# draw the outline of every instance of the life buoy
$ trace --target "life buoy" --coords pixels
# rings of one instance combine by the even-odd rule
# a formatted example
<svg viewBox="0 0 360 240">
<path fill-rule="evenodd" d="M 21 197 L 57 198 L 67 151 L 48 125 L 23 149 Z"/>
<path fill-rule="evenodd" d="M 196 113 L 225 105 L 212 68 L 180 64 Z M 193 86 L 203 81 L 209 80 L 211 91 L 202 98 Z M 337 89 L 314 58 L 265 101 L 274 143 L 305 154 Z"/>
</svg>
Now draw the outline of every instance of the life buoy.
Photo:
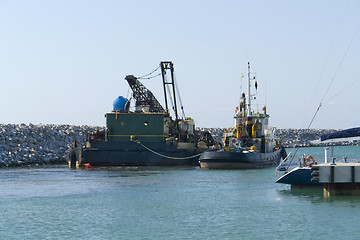
<svg viewBox="0 0 360 240">
<path fill-rule="evenodd" d="M 90 163 L 86 163 L 84 164 L 85 168 L 85 169 L 89 170 L 89 169 L 93 168 Z"/>
<path fill-rule="evenodd" d="M 315 161 L 313 157 L 311 156 L 307 156 L 305 160 L 305 164 L 308 166 L 314 165 Z"/>
</svg>

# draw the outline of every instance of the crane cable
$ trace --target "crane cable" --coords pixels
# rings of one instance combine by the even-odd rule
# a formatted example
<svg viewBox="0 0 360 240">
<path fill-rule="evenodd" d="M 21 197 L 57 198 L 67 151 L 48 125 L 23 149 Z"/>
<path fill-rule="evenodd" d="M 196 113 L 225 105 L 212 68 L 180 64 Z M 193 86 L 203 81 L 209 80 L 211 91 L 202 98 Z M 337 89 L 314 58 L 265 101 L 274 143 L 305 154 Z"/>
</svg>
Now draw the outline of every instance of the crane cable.
<svg viewBox="0 0 360 240">
<path fill-rule="evenodd" d="M 161 73 L 158 74 L 154 76 L 145 78 L 146 77 L 138 77 L 138 79 L 151 79 L 157 77 L 161 75 Z"/>
<path fill-rule="evenodd" d="M 161 75 L 161 73 L 158 74 L 154 76 L 148 77 L 146 76 L 149 76 L 156 72 L 160 67 L 159 65 L 156 69 L 149 73 L 140 77 L 137 78 L 140 79 L 149 79 L 154 78 Z"/>
<path fill-rule="evenodd" d="M 177 94 L 177 98 L 178 98 L 180 104 L 180 108 L 182 112 L 182 117 L 185 118 L 186 118 L 186 115 L 185 114 L 183 105 L 180 94 L 180 91 L 178 87 L 176 77 L 174 73 L 175 90 Z"/>
</svg>

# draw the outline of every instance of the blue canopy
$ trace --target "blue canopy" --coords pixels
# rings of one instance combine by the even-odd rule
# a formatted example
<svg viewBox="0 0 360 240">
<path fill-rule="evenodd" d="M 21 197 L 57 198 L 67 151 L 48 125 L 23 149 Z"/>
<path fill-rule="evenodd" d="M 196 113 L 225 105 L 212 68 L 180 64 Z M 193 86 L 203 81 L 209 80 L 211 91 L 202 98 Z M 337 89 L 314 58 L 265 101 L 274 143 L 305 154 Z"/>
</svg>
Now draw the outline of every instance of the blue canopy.
<svg viewBox="0 0 360 240">
<path fill-rule="evenodd" d="M 356 127 L 358 128 L 353 128 L 340 131 L 334 132 L 335 133 L 326 134 L 321 136 L 321 141 L 324 141 L 329 139 L 342 138 L 356 137 L 360 136 L 360 127 Z"/>
</svg>

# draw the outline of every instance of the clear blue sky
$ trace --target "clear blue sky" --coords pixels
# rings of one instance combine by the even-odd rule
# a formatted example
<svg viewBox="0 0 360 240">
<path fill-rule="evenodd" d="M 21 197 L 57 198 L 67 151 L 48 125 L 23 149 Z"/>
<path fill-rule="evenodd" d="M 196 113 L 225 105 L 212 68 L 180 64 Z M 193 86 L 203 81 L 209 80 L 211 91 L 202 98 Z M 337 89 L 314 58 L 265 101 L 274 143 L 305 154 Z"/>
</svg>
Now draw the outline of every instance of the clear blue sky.
<svg viewBox="0 0 360 240">
<path fill-rule="evenodd" d="M 360 32 L 356 35 L 360 22 L 360 2 L 356 0 L 320 1 L 261 1 L 257 0 L 187 1 L 117 1 L 63 0 L 43 1 L 0 0 L 0 123 L 51 123 L 85 125 L 105 125 L 104 113 L 111 111 L 113 100 L 120 95 L 127 96 L 129 89 L 124 77 L 129 74 L 140 76 L 152 71 L 164 60 L 174 61 L 175 73 L 186 115 L 195 118 L 198 127 L 232 127 L 234 109 L 239 100 L 241 73 L 246 71 L 249 60 L 259 82 L 258 104 L 266 103 L 268 112 L 271 116 L 270 124 L 279 128 L 306 128 L 329 86 L 323 105 L 313 123 L 312 128 L 346 128 L 360 125 L 359 93 L 360 87 Z M 142 81 L 157 97 L 163 103 L 163 92 L 160 78 Z"/>
</svg>

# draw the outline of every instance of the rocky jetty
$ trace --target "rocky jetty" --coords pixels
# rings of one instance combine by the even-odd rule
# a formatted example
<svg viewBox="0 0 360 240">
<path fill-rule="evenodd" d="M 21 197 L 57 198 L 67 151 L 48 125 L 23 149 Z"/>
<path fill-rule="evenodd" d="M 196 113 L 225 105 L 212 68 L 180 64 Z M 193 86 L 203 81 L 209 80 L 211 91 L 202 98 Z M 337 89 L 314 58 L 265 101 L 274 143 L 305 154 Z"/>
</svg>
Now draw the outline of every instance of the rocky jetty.
<svg viewBox="0 0 360 240">
<path fill-rule="evenodd" d="M 218 142 L 222 143 L 222 141 L 224 130 L 227 128 L 198 128 L 195 130 L 202 131 L 208 131 L 212 136 L 215 141 Z"/>
<path fill-rule="evenodd" d="M 66 160 L 69 148 L 76 140 L 79 144 L 83 144 L 86 140 L 86 134 L 103 128 L 99 127 L 81 126 L 65 125 L 59 125 L 9 124 L 0 124 L 0 167 L 9 166 L 37 165 L 66 163 Z"/>
<path fill-rule="evenodd" d="M 324 143 L 319 141 L 321 135 L 331 133 L 339 130 L 331 129 L 277 129 L 275 132 L 275 138 L 280 140 L 283 145 L 287 148 L 301 147 L 320 146 L 343 145 L 359 145 L 360 141 L 359 140 L 328 142 Z M 215 141 L 221 142 L 223 137 L 223 133 L 226 128 L 199 128 L 199 130 L 204 131 L 209 131 L 212 135 Z"/>
<path fill-rule="evenodd" d="M 283 145 L 288 148 L 301 147 L 319 146 L 336 145 L 352 145 L 352 143 L 350 142 L 328 143 L 323 143 L 319 141 L 321 135 L 328 134 L 337 131 L 339 131 L 335 129 L 277 129 L 275 133 L 275 137 L 280 140 Z"/>
<path fill-rule="evenodd" d="M 70 147 L 77 141 L 80 145 L 85 143 L 88 134 L 100 130 L 104 130 L 104 127 L 79 126 L 69 125 L 45 125 L 23 124 L 0 124 L 0 167 L 53 164 L 65 164 Z M 276 136 L 286 148 L 297 147 L 319 146 L 330 145 L 359 145 L 360 141 L 356 140 L 344 142 L 328 143 L 326 144 L 316 141 L 321 135 L 337 131 L 332 129 L 277 129 Z M 212 135 L 215 141 L 221 142 L 225 128 L 198 128 L 198 130 L 205 131 L 209 131 Z"/>
</svg>

